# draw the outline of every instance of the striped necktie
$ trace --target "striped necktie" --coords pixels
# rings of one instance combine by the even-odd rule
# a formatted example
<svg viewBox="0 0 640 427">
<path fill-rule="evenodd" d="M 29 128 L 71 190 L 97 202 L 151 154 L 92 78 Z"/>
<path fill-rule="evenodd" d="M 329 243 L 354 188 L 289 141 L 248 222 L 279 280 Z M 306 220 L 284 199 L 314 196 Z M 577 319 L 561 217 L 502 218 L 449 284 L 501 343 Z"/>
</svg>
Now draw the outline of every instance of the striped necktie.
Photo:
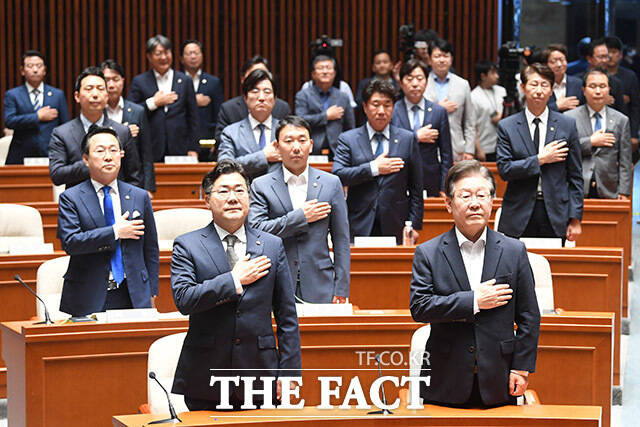
<svg viewBox="0 0 640 427">
<path fill-rule="evenodd" d="M 32 90 L 32 93 L 34 97 L 33 103 L 34 111 L 36 111 L 40 109 L 41 107 L 40 99 L 39 98 L 40 90 L 37 88 L 36 88 Z"/>
</svg>

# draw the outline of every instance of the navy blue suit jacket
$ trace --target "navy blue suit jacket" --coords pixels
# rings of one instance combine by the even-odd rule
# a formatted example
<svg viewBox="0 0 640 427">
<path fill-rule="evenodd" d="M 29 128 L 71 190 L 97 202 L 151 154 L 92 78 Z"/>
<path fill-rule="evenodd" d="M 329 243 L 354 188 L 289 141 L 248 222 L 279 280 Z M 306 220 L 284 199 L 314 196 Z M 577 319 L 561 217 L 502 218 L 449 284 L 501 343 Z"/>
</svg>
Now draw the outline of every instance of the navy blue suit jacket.
<svg viewBox="0 0 640 427">
<path fill-rule="evenodd" d="M 508 181 L 502 204 L 502 214 L 499 225 L 499 230 L 509 236 L 521 237 L 534 210 L 539 176 L 541 176 L 545 207 L 552 227 L 558 237 L 565 237 L 567 224 L 571 218 L 581 219 L 583 210 L 583 185 L 581 148 L 574 118 L 550 110 L 545 144 L 555 141 L 565 140 L 569 149 L 567 158 L 563 161 L 540 166 L 531 136 L 524 110 L 500 121 L 498 125 L 497 162 L 498 171 L 503 180 Z"/>
<path fill-rule="evenodd" d="M 68 121 L 69 117 L 65 96 L 61 90 L 46 84 L 44 85 L 43 106 L 48 106 L 58 110 L 58 118 L 48 122 L 40 122 L 25 85 L 23 84 L 6 92 L 4 100 L 5 126 L 14 130 L 13 136 L 6 160 L 6 164 L 22 164 L 25 157 L 47 157 L 50 138 L 54 128 Z"/>
<path fill-rule="evenodd" d="M 175 239 L 171 267 L 171 282 L 174 301 L 181 313 L 189 315 L 189 328 L 176 369 L 172 392 L 194 398 L 220 402 L 220 384 L 209 387 L 210 376 L 295 376 L 300 374 L 301 363 L 299 330 L 294 298 L 293 286 L 282 241 L 279 237 L 245 226 L 247 241 L 246 251 L 253 258 L 264 255 L 272 261 L 268 274 L 250 285 L 244 286 L 242 295 L 237 294 L 224 247 L 212 222 L 206 227 L 183 235 Z M 272 311 L 277 325 L 277 348 L 271 320 Z M 243 398 L 242 385 L 234 390 L 237 396 Z M 257 371 L 240 371 L 253 368 Z"/>
<path fill-rule="evenodd" d="M 139 105 L 124 99 L 124 109 L 122 119 L 122 124 L 136 124 L 139 128 L 139 134 L 132 140 L 135 142 L 142 168 L 143 188 L 149 191 L 155 192 L 156 186 L 151 136 L 151 131 L 146 114 L 145 109 Z"/>
<path fill-rule="evenodd" d="M 575 96 L 580 100 L 580 104 L 583 104 L 585 101 L 583 96 L 582 87 L 582 81 L 580 78 L 567 74 L 566 89 L 565 97 Z M 559 111 L 556 102 L 556 97 L 554 92 L 552 90 L 551 96 L 549 100 L 547 105 L 550 110 Z"/>
<path fill-rule="evenodd" d="M 149 111 L 145 101 L 154 95 L 158 90 L 157 82 L 152 69 L 134 77 L 132 81 L 128 96 L 129 100 L 144 107 L 147 112 L 151 131 L 154 161 L 163 162 L 166 155 L 186 155 L 188 151 L 200 151 L 198 140 L 198 112 L 192 80 L 186 74 L 173 69 L 173 77 L 172 90 L 178 95 L 178 99 L 173 103 L 168 105 L 168 109 L 165 114 L 164 107 L 160 107 L 153 111 Z"/>
<path fill-rule="evenodd" d="M 339 137 L 333 165 L 333 173 L 339 176 L 343 184 L 348 187 L 347 201 L 351 240 L 356 236 L 369 236 L 372 230 L 377 215 L 379 219 L 383 235 L 396 236 L 398 243 L 402 241 L 402 231 L 405 221 L 412 221 L 415 230 L 422 229 L 424 206 L 423 201 L 422 164 L 414 134 L 406 130 L 390 125 L 390 136 L 388 157 L 401 157 L 404 161 L 404 167 L 399 172 L 373 177 L 369 163 L 374 159 L 366 125 L 343 133 Z"/>
<path fill-rule="evenodd" d="M 203 107 L 198 107 L 198 140 L 203 139 L 211 139 L 215 137 L 215 130 L 220 107 L 224 101 L 224 94 L 222 85 L 219 78 L 211 74 L 206 73 L 203 71 L 200 76 L 200 82 L 196 94 L 201 94 L 209 96 L 210 100 L 209 104 Z"/>
<path fill-rule="evenodd" d="M 422 160 L 423 178 L 423 185 L 429 197 L 439 197 L 439 192 L 444 190 L 444 179 L 453 162 L 449 125 L 447 113 L 444 108 L 437 104 L 425 99 L 425 109 L 422 127 L 431 124 L 433 129 L 437 129 L 439 133 L 437 140 L 433 143 L 423 143 L 417 142 Z M 412 121 L 407 115 L 407 106 L 404 98 L 395 103 L 391 123 L 394 125 L 413 132 Z M 440 154 L 440 161 L 438 158 L 438 151 Z"/>
<path fill-rule="evenodd" d="M 220 143 L 222 133 L 225 127 L 237 122 L 244 120 L 249 114 L 248 108 L 244 100 L 243 96 L 238 96 L 226 101 L 221 105 L 216 126 L 215 139 Z M 291 114 L 291 110 L 289 104 L 285 101 L 283 99 L 277 98 L 272 112 L 272 116 L 277 119 L 280 119 Z"/>
<path fill-rule="evenodd" d="M 120 239 L 116 241 L 112 226 L 106 226 L 103 212 L 96 191 L 89 179 L 62 193 L 59 200 L 58 225 L 57 235 L 61 242 L 63 248 L 71 257 L 68 269 L 64 276 L 64 282 L 60 310 L 75 316 L 79 316 L 102 311 L 106 300 L 107 284 L 110 268 L 110 258 L 117 242 L 120 243 L 129 295 L 134 308 L 150 307 L 150 299 L 152 295 L 158 295 L 159 266 L 159 253 L 156 229 L 153 212 L 148 194 L 143 190 L 118 180 L 121 208 L 123 213 L 128 211 L 130 219 L 141 218 L 145 224 L 144 234 L 139 240 L 129 239 Z"/>
<path fill-rule="evenodd" d="M 449 404 L 461 404 L 469 399 L 474 379 L 474 365 L 478 366 L 478 379 L 480 394 L 485 405 L 496 405 L 509 402 L 509 375 L 511 369 L 534 372 L 539 334 L 540 314 L 535 293 L 533 275 L 523 243 L 488 229 L 481 282 L 496 278 L 497 284 L 508 284 L 513 291 L 511 300 L 503 306 L 481 311 L 474 315 L 473 295 L 460 251 L 454 228 L 447 232 L 418 246 L 415 251 L 410 294 L 410 308 L 414 321 L 431 323 L 431 331 L 426 346 L 428 357 L 423 363 L 421 376 L 430 376 L 430 387 L 421 384 L 421 395 L 425 400 Z M 514 338 L 514 322 L 518 328 Z"/>
</svg>

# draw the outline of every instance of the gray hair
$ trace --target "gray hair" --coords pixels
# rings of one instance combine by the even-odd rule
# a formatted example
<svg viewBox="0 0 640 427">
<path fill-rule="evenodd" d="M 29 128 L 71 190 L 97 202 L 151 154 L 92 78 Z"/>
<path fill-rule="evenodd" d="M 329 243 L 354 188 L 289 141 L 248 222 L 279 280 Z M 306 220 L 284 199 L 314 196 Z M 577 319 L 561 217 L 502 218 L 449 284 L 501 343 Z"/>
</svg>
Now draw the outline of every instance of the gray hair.
<svg viewBox="0 0 640 427">
<path fill-rule="evenodd" d="M 147 39 L 146 46 L 146 53 L 151 53 L 159 45 L 168 50 L 172 50 L 172 44 L 170 40 L 166 36 L 159 34 Z"/>
<path fill-rule="evenodd" d="M 477 160 L 464 160 L 456 163 L 454 166 L 450 168 L 445 178 L 445 190 L 446 194 L 449 198 L 453 198 L 456 182 L 466 177 L 474 175 L 479 175 L 486 179 L 490 184 L 492 197 L 495 196 L 495 190 L 496 186 L 494 177 L 491 171 Z"/>
</svg>

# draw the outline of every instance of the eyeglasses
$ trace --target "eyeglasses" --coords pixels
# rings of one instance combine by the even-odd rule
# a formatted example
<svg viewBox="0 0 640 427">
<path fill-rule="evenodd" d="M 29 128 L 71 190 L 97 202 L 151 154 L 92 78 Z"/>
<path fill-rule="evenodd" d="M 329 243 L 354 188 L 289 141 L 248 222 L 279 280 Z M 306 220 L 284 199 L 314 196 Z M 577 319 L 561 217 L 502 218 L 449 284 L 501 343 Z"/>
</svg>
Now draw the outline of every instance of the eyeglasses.
<svg viewBox="0 0 640 427">
<path fill-rule="evenodd" d="M 239 188 L 234 189 L 222 188 L 218 190 L 213 190 L 209 193 L 216 195 L 215 196 L 220 199 L 227 199 L 231 196 L 232 192 L 237 198 L 241 198 L 247 195 L 248 192 L 246 188 L 239 187 Z"/>
<path fill-rule="evenodd" d="M 44 67 L 45 66 L 44 63 L 29 63 L 31 64 L 26 64 L 24 67 L 28 69 L 39 69 Z"/>
<path fill-rule="evenodd" d="M 93 150 L 92 153 L 97 156 L 101 157 L 105 157 L 108 152 L 111 156 L 115 156 L 120 153 L 121 153 L 122 150 L 118 147 L 114 146 L 112 146 L 108 148 L 109 149 L 103 147 L 99 147 Z"/>
<path fill-rule="evenodd" d="M 475 194 L 468 192 L 463 192 L 456 195 L 456 197 L 464 203 L 470 203 L 474 200 L 480 203 L 484 202 L 489 201 L 492 197 L 490 193 L 483 192 L 479 192 Z"/>
</svg>

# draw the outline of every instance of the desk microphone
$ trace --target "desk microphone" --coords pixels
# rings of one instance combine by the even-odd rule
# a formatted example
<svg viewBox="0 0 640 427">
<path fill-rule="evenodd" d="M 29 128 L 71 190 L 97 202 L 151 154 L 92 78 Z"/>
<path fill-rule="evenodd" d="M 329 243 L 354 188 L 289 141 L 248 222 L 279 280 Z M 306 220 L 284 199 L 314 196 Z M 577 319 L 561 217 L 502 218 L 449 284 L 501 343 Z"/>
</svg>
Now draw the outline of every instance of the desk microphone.
<svg viewBox="0 0 640 427">
<path fill-rule="evenodd" d="M 21 284 L 32 294 L 41 302 L 44 308 L 45 318 L 45 320 L 41 322 L 33 323 L 36 324 L 44 324 L 48 325 L 50 324 L 54 324 L 54 323 L 51 319 L 45 303 L 21 278 L 17 273 L 14 277 L 15 280 Z"/>
<path fill-rule="evenodd" d="M 167 423 L 182 422 L 178 417 L 172 404 L 169 394 L 162 384 L 159 381 L 156 377 L 155 372 L 151 371 L 148 375 L 151 379 L 155 380 L 165 393 L 168 403 L 171 418 L 149 422 L 148 424 L 160 424 Z"/>
<path fill-rule="evenodd" d="M 385 408 L 377 411 L 374 411 L 368 412 L 368 414 L 385 415 L 393 414 L 393 412 Z M 378 365 L 379 374 L 379 378 L 383 377 L 382 376 L 381 367 L 381 358 L 379 354 L 375 354 L 375 359 Z M 386 396 L 384 388 L 384 383 L 381 383 L 381 384 L 383 403 L 386 408 L 387 405 Z"/>
</svg>

